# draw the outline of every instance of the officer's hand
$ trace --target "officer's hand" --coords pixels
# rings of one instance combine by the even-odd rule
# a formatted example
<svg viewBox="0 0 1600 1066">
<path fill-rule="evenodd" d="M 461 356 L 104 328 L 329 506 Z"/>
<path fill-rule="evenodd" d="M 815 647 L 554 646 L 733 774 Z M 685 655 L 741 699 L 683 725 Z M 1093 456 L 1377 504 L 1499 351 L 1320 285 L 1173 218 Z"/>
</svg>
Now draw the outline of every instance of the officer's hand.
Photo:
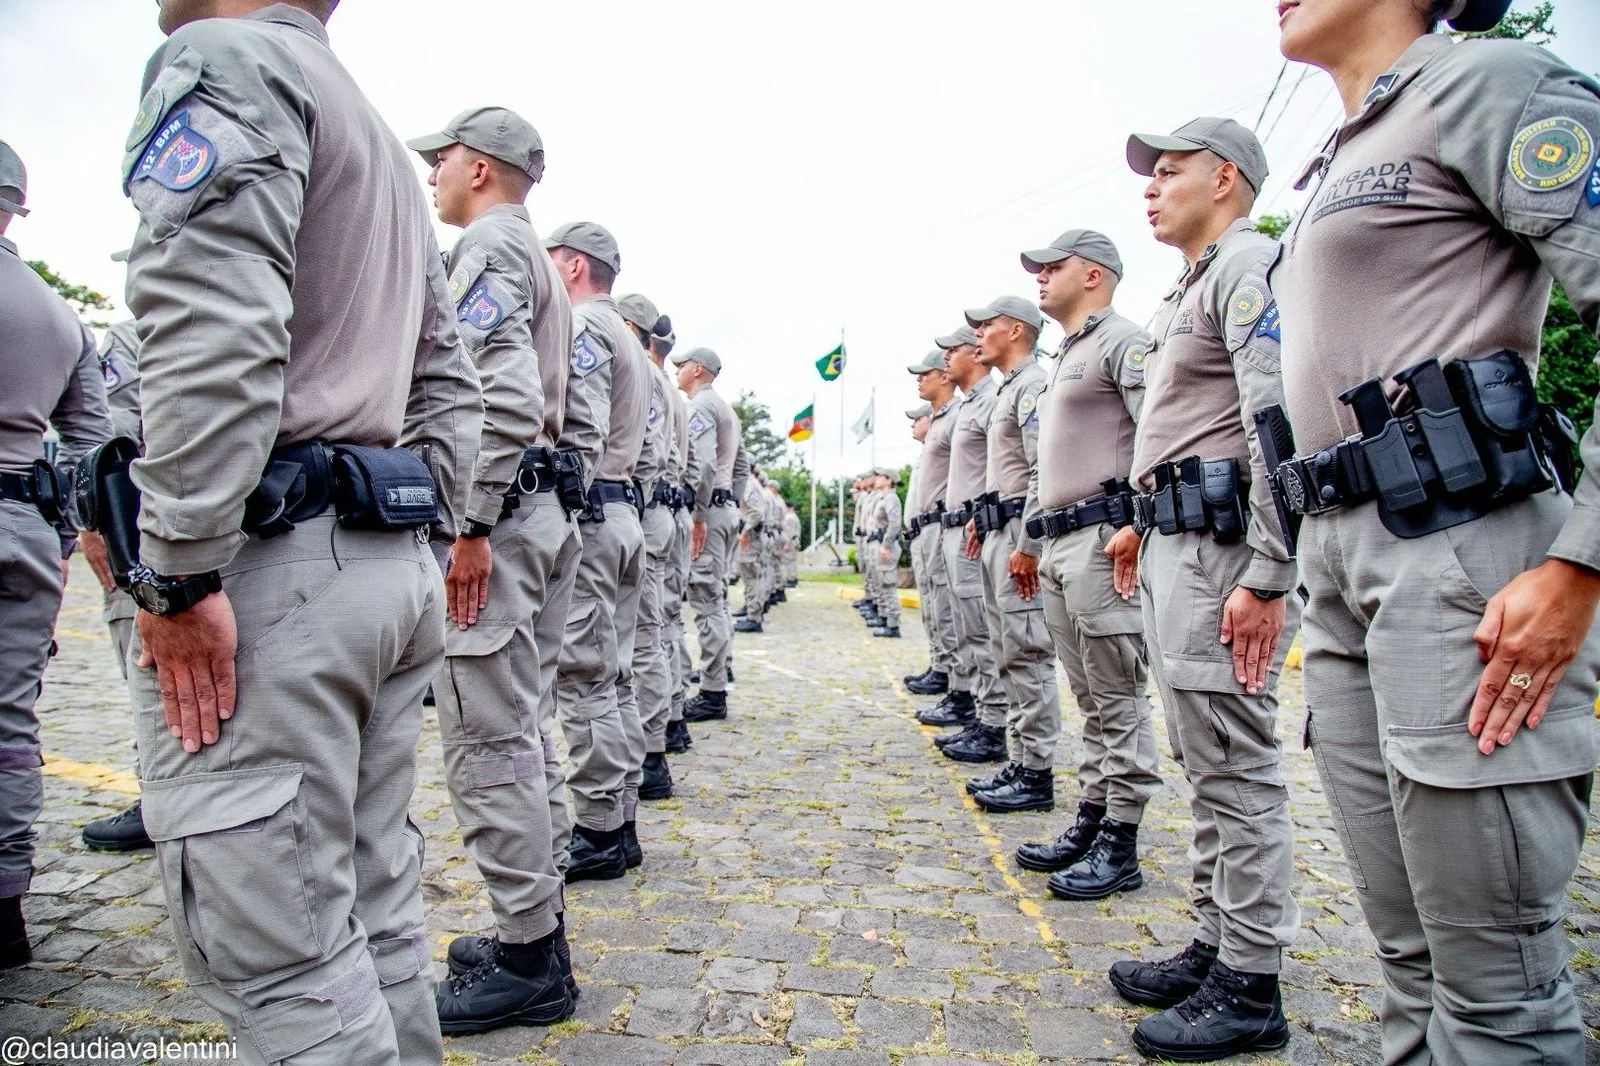
<svg viewBox="0 0 1600 1066">
<path fill-rule="evenodd" d="M 61 559 L 59 563 L 63 590 L 68 585 L 70 573 L 70 559 Z"/>
<path fill-rule="evenodd" d="M 79 546 L 102 588 L 107 591 L 111 590 L 115 585 L 108 553 L 103 539 L 98 533 L 86 530 L 79 533 L 78 540 Z"/>
<path fill-rule="evenodd" d="M 708 530 L 707 523 L 702 520 L 695 520 L 692 526 L 691 539 L 691 557 L 697 559 L 702 553 L 705 547 Z"/>
<path fill-rule="evenodd" d="M 1221 643 L 1232 645 L 1236 680 L 1252 695 L 1262 692 L 1275 657 L 1276 647 L 1284 625 L 1286 606 L 1285 597 L 1265 603 L 1243 587 L 1237 587 L 1224 604 L 1220 634 Z"/>
<path fill-rule="evenodd" d="M 1540 722 L 1559 683 L 1581 647 L 1592 625 L 1600 595 L 1600 573 L 1560 560 L 1550 559 L 1515 578 L 1489 600 L 1484 616 L 1473 636 L 1481 658 L 1486 664 L 1469 717 L 1468 731 L 1479 740 L 1478 749 L 1487 756 L 1508 743 L 1523 724 L 1532 729 Z M 1514 677 L 1529 679 L 1525 687 L 1508 683 Z"/>
<path fill-rule="evenodd" d="M 1124 526 L 1112 536 L 1103 550 L 1114 562 L 1114 586 L 1117 593 L 1125 600 L 1130 600 L 1138 588 L 1138 556 L 1142 539 L 1132 526 Z"/>
<path fill-rule="evenodd" d="M 1037 557 L 1016 550 L 1009 556 L 1009 572 L 1020 596 L 1025 600 L 1030 601 L 1037 595 L 1039 586 Z"/>
<path fill-rule="evenodd" d="M 878 553 L 880 565 L 885 565 L 889 564 L 891 557 L 889 546 L 884 544 L 879 547 Z"/>
<path fill-rule="evenodd" d="M 965 554 L 968 559 L 978 559 L 981 554 L 981 543 L 977 540 L 975 522 L 970 519 L 964 528 L 965 536 Z"/>
<path fill-rule="evenodd" d="M 742 533 L 739 538 L 739 545 L 741 550 L 748 551 L 750 546 L 750 537 L 748 533 Z"/>
<path fill-rule="evenodd" d="M 450 561 L 445 580 L 447 591 L 447 612 L 460 630 L 465 630 L 476 622 L 478 613 L 486 604 L 489 591 L 489 581 L 492 568 L 492 550 L 487 537 L 464 538 L 458 536 L 451 546 Z"/>
<path fill-rule="evenodd" d="M 142 643 L 138 667 L 156 670 L 167 728 L 189 753 L 198 752 L 202 745 L 216 744 L 220 734 L 220 721 L 232 717 L 236 699 L 234 662 L 237 646 L 235 615 L 224 591 L 207 596 L 185 612 L 169 617 L 161 617 L 139 610 L 137 624 Z"/>
</svg>

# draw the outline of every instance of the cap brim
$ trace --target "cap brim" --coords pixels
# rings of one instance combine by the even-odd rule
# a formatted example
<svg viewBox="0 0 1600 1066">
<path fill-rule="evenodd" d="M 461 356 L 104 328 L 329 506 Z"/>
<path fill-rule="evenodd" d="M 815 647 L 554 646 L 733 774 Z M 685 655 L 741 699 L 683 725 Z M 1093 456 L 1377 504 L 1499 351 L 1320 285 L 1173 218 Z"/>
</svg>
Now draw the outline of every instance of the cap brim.
<svg viewBox="0 0 1600 1066">
<path fill-rule="evenodd" d="M 1199 142 L 1171 136 L 1132 134 L 1128 139 L 1126 149 L 1127 162 L 1134 172 L 1146 176 L 1153 176 L 1156 164 L 1162 154 L 1171 151 L 1187 152 L 1201 150 L 1207 146 Z"/>
<path fill-rule="evenodd" d="M 112 262 L 126 263 L 130 259 L 131 253 L 131 248 L 125 248 L 112 253 L 110 257 Z"/>
<path fill-rule="evenodd" d="M 1020 257 L 1024 269 L 1031 273 L 1037 273 L 1046 265 L 1056 263 L 1068 258 L 1074 253 L 1053 248 L 1022 252 Z"/>
<path fill-rule="evenodd" d="M 924 373 L 930 372 L 935 369 L 941 369 L 928 367 L 919 364 L 907 365 L 907 371 L 914 376 L 919 376 Z"/>
<path fill-rule="evenodd" d="M 934 344 L 941 349 L 947 352 L 968 342 L 957 336 L 953 334 L 935 338 Z"/>
<path fill-rule="evenodd" d="M 434 134 L 412 139 L 405 142 L 407 148 L 417 153 L 431 166 L 437 164 L 439 152 L 453 144 L 461 142 L 444 132 Z"/>
<path fill-rule="evenodd" d="M 971 309 L 964 312 L 964 317 L 969 326 L 975 330 L 982 324 L 1000 316 L 1001 312 L 986 308 L 980 309 Z"/>
<path fill-rule="evenodd" d="M 5 196 L 0 196 L 0 210 L 20 217 L 24 217 L 30 214 L 30 210 L 21 204 L 10 198 Z"/>
</svg>

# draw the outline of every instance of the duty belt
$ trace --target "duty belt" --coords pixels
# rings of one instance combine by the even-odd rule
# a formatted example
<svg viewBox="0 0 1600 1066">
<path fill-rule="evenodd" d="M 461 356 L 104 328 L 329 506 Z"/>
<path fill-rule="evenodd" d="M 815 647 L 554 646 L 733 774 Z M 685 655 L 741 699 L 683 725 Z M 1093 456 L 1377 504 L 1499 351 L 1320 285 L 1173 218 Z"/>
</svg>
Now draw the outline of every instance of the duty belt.
<svg viewBox="0 0 1600 1066">
<path fill-rule="evenodd" d="M 711 495 L 710 506 L 715 507 L 735 504 L 735 495 L 730 489 L 714 488 Z"/>
<path fill-rule="evenodd" d="M 679 494 L 679 502 L 675 510 L 684 507 L 688 507 L 691 511 L 695 508 L 697 500 L 697 493 L 693 486 L 684 483 Z"/>
<path fill-rule="evenodd" d="M 941 525 L 945 528 L 958 528 L 964 526 L 972 517 L 972 513 L 964 507 L 952 510 L 948 509 L 942 512 L 939 519 Z"/>
<path fill-rule="evenodd" d="M 990 533 L 1003 529 L 1011 520 L 1020 516 L 1025 508 L 1025 497 L 1018 496 L 1004 500 L 1000 499 L 998 492 L 988 492 L 974 500 L 968 501 L 968 505 L 972 512 L 977 536 L 982 539 Z"/>
<path fill-rule="evenodd" d="M 606 504 L 621 502 L 629 504 L 637 510 L 639 498 L 632 481 L 608 480 L 596 479 L 591 485 L 587 494 L 587 505 L 579 516 L 580 520 L 597 523 L 605 521 L 604 510 Z"/>
<path fill-rule="evenodd" d="M 1039 514 L 1027 521 L 1026 528 L 1029 537 L 1035 539 L 1060 537 L 1080 529 L 1106 523 L 1118 528 L 1134 523 L 1134 496 L 1128 481 L 1114 478 L 1102 483 L 1103 492 L 1062 508 Z"/>
<path fill-rule="evenodd" d="M 384 448 L 318 440 L 274 447 L 259 481 L 246 499 L 241 531 L 267 540 L 293 530 L 298 523 L 320 516 L 332 507 L 341 525 L 354 529 L 392 530 L 424 527 L 438 520 L 436 484 L 424 461 L 404 447 Z"/>
<path fill-rule="evenodd" d="M 665 478 L 656 482 L 648 501 L 647 508 L 662 505 L 666 505 L 674 510 L 678 509 L 678 495 L 674 487 Z"/>
<path fill-rule="evenodd" d="M 66 497 L 61 476 L 54 466 L 44 459 L 37 459 L 28 473 L 0 473 L 0 498 L 34 505 L 45 519 L 52 524 L 60 523 L 63 513 L 63 502 Z"/>
<path fill-rule="evenodd" d="M 1218 543 L 1234 543 L 1244 538 L 1248 517 L 1237 460 L 1233 458 L 1209 461 L 1193 456 L 1178 461 L 1162 463 L 1154 468 L 1155 491 L 1133 495 L 1133 526 L 1141 535 L 1152 528 L 1167 536 L 1186 532 L 1210 532 Z"/>
</svg>

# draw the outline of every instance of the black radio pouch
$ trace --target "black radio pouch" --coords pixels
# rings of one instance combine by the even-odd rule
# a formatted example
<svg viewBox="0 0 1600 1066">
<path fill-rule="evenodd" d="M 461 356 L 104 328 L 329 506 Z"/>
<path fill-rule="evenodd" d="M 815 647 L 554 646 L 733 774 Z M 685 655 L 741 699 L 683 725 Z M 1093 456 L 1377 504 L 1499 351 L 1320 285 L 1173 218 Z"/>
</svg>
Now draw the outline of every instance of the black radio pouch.
<svg viewBox="0 0 1600 1066">
<path fill-rule="evenodd" d="M 559 501 L 569 515 L 576 514 L 584 510 L 587 505 L 586 491 L 583 481 L 584 469 L 581 455 L 572 451 L 555 451 L 553 455 L 553 465 L 556 482 L 555 489 Z"/>
<path fill-rule="evenodd" d="M 1201 491 L 1214 541 L 1223 544 L 1237 543 L 1245 536 L 1247 523 L 1244 502 L 1239 491 L 1240 485 L 1238 459 L 1229 458 L 1215 461 L 1205 461 L 1202 466 Z"/>
<path fill-rule="evenodd" d="M 1450 362 L 1443 369 L 1468 421 L 1488 475 L 1480 491 L 1482 501 L 1492 507 L 1548 490 L 1554 482 L 1552 473 L 1543 460 L 1536 431 L 1540 423 L 1540 407 L 1526 362 L 1512 352 L 1502 351 L 1488 357 Z"/>
<path fill-rule="evenodd" d="M 437 488 L 427 465 L 409 449 L 335 444 L 333 448 L 333 500 L 339 523 L 350 529 L 385 531 L 415 528 L 435 523 L 439 517 Z"/>
<path fill-rule="evenodd" d="M 119 436 L 108 440 L 91 451 L 78 463 L 74 492 L 77 515 L 82 528 L 95 531 L 104 539 L 115 583 L 125 592 L 131 588 L 129 573 L 138 565 L 140 541 L 138 522 L 141 496 L 130 475 L 131 462 L 139 455 L 137 443 L 131 437 Z"/>
</svg>

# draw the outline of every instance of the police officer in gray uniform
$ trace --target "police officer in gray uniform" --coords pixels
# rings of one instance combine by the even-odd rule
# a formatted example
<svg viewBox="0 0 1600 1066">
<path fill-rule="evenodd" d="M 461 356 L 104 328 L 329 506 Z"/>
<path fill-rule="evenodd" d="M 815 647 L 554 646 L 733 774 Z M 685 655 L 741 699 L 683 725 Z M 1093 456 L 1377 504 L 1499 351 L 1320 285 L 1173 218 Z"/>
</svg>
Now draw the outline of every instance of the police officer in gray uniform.
<svg viewBox="0 0 1600 1066">
<path fill-rule="evenodd" d="M 931 605 L 924 604 L 923 616 L 935 648 L 930 673 L 921 678 L 906 678 L 907 689 L 917 694 L 945 696 L 938 705 L 917 712 L 918 721 L 931 725 L 963 725 L 973 717 L 970 658 L 960 649 L 954 616 L 955 608 L 943 546 L 943 517 L 950 504 L 948 498 L 951 434 L 954 424 L 956 389 L 945 369 L 944 352 L 936 347 L 920 362 L 907 368 L 918 377 L 918 394 L 928 401 L 932 410 L 918 474 L 925 509 L 918 517 L 921 528 L 916 544 L 924 545 Z"/>
<path fill-rule="evenodd" d="M 1147 399 L 1136 432 L 1132 468 L 1145 532 L 1139 565 L 1146 635 L 1175 754 L 1193 789 L 1193 902 L 1202 928 L 1181 955 L 1157 963 L 1119 962 L 1110 969 L 1112 985 L 1133 1002 L 1168 1008 L 1139 1022 L 1133 1040 L 1147 1054 L 1195 1061 L 1284 1045 L 1290 1037 L 1277 984 L 1282 955 L 1298 928 L 1298 908 L 1292 895 L 1292 829 L 1276 734 L 1277 680 L 1298 622 L 1296 570 L 1275 515 L 1258 433 L 1248 412 L 1281 400 L 1277 316 L 1265 274 L 1278 245 L 1253 227 L 1248 216 L 1267 172 L 1265 153 L 1255 135 L 1231 120 L 1202 117 L 1169 136 L 1132 136 L 1126 152 L 1132 169 L 1152 177 L 1145 194 L 1156 240 L 1182 250 L 1187 267 L 1156 317 Z M 1132 575 L 1123 575 L 1121 591 L 1131 593 Z"/>
<path fill-rule="evenodd" d="M 901 544 L 903 505 L 897 490 L 898 472 L 881 466 L 873 471 L 876 500 L 869 525 L 866 563 L 875 575 L 874 588 L 879 621 L 870 631 L 874 637 L 899 639 L 900 606 L 898 580 L 898 568 Z"/>
<path fill-rule="evenodd" d="M 671 412 L 673 441 L 670 483 L 672 499 L 669 505 L 674 531 L 664 575 L 664 635 L 672 671 L 669 717 L 663 742 L 663 754 L 683 754 L 693 744 L 684 715 L 692 664 L 683 617 L 684 600 L 690 565 L 689 549 L 693 509 L 686 480 L 689 454 L 688 401 L 677 385 L 675 372 L 666 368 L 666 360 L 675 344 L 675 336 L 669 319 L 664 314 L 657 324 L 667 332 L 651 335 L 648 350 L 651 360 L 666 376 L 669 386 L 667 395 Z"/>
<path fill-rule="evenodd" d="M 768 604 L 768 593 L 763 546 L 766 535 L 767 506 L 764 475 L 759 469 L 753 469 L 740 499 L 740 514 L 741 526 L 736 543 L 736 560 L 743 587 L 744 600 L 740 620 L 732 627 L 735 633 L 763 633 L 763 621 Z"/>
<path fill-rule="evenodd" d="M 1095 899 L 1143 884 L 1137 857 L 1137 832 L 1145 806 L 1160 784 L 1153 717 L 1147 694 L 1147 660 L 1138 594 L 1125 599 L 1116 592 L 1116 568 L 1135 568 L 1139 537 L 1125 523 L 1136 421 L 1143 407 L 1145 373 L 1154 339 L 1111 307 L 1123 267 L 1117 249 L 1104 234 L 1077 228 L 1060 235 L 1049 247 L 1022 253 L 1023 267 L 1038 277 L 1040 307 L 1060 324 L 1066 334 L 1047 372 L 1047 388 L 1039 399 L 1040 435 L 1036 511 L 1027 517 L 1029 531 L 1043 540 L 1038 573 L 1046 620 L 1084 721 L 1076 823 L 1051 842 L 1022 844 L 1015 856 L 1024 869 L 1059 872 L 1048 883 L 1053 893 L 1068 899 Z"/>
<path fill-rule="evenodd" d="M 170 38 L 149 61 L 123 164 L 123 183 L 141 217 L 128 267 L 128 302 L 139 322 L 146 453 L 131 466 L 140 493 L 138 563 L 128 576 L 140 607 L 129 682 L 137 719 L 144 815 L 157 855 L 180 959 L 191 988 L 222 1015 L 245 1063 L 438 1063 L 442 1054 L 420 888 L 423 837 L 408 818 L 425 690 L 444 660 L 444 589 L 427 534 L 454 535 L 483 420 L 479 381 L 455 333 L 456 311 L 411 159 L 328 47 L 324 22 L 333 4 L 228 4 L 240 17 L 199 18 L 219 6 L 166 0 L 160 22 Z M 345 487 L 379 477 L 392 488 L 377 499 L 333 485 L 336 462 Z M 552 943 L 543 973 L 561 973 Z M 566 1010 L 564 985 L 549 981 Z"/>
<path fill-rule="evenodd" d="M 442 1032 L 457 1035 L 555 1015 L 560 994 L 542 986 L 543 937 L 565 940 L 560 921 L 562 879 L 554 859 L 542 740 L 538 733 L 539 655 L 533 632 L 567 520 L 553 492 L 556 473 L 550 458 L 538 444 L 545 408 L 530 291 L 536 262 L 545 257 L 523 201 L 545 170 L 543 142 L 528 120 L 502 107 L 469 108 L 451 120 L 441 132 L 407 142 L 432 168 L 429 179 L 441 222 L 464 228 L 446 263 L 462 341 L 483 382 L 484 426 L 460 533 L 451 546 L 446 574 L 447 610 L 454 624 L 447 628 L 445 669 L 435 688 L 446 776 L 464 845 L 480 869 L 495 917 L 495 938 L 458 937 L 451 947 L 452 968 L 473 976 L 441 991 L 438 1002 Z"/>
<path fill-rule="evenodd" d="M 716 352 L 702 347 L 675 354 L 671 360 L 678 369 L 678 385 L 690 397 L 687 428 L 689 437 L 688 481 L 695 494 L 687 601 L 694 612 L 702 658 L 699 692 L 685 703 L 685 722 L 726 719 L 726 687 L 732 634 L 727 605 L 726 572 L 739 521 L 734 490 L 734 473 L 741 435 L 739 420 L 726 400 L 715 391 L 714 382 L 723 365 Z"/>
<path fill-rule="evenodd" d="M 1539 46 L 1504 40 L 1453 42 L 1434 23 L 1447 17 L 1456 31 L 1485 31 L 1505 14 L 1506 0 L 1335 3 L 1286 11 L 1280 37 L 1283 56 L 1328 70 L 1341 92 L 1346 121 L 1303 176 L 1313 191 L 1270 277 L 1283 309 L 1284 388 L 1298 452 L 1310 458 L 1326 449 L 1375 470 L 1382 445 L 1367 442 L 1385 402 L 1465 431 L 1471 447 L 1452 450 L 1444 437 L 1422 449 L 1426 503 L 1403 509 L 1393 463 L 1373 491 L 1351 491 L 1316 461 L 1289 469 L 1314 491 L 1284 494 L 1291 509 L 1306 510 L 1298 555 L 1309 598 L 1305 618 L 1307 731 L 1383 973 L 1382 1054 L 1384 1064 L 1579 1063 L 1593 1053 L 1567 964 L 1573 953 L 1563 922 L 1588 820 L 1597 748 L 1594 706 L 1600 657 L 1600 434 L 1591 426 L 1580 444 L 1585 467 L 1571 498 L 1526 457 L 1570 451 L 1547 411 L 1546 432 L 1530 435 L 1532 386 L 1553 275 L 1592 337 L 1600 318 L 1600 85 Z"/>
<path fill-rule="evenodd" d="M 62 461 L 74 462 L 112 433 L 95 341 L 69 308 L 21 259 L 16 245 L 4 235 L 15 218 L 26 215 L 27 174 L 21 160 L 6 142 L 0 141 L 0 574 L 7 592 L 0 606 L 0 969 L 28 963 L 32 953 L 20 905 L 33 874 L 35 823 L 43 804 L 39 724 L 34 708 L 52 644 L 52 634 L 62 598 L 74 527 L 62 514 L 61 481 L 42 457 L 45 430 L 54 425 L 60 439 Z"/>
<path fill-rule="evenodd" d="M 645 742 L 632 687 L 632 655 L 644 551 L 633 473 L 645 444 L 650 390 L 648 360 L 618 312 L 611 290 L 622 263 L 614 237 L 592 221 L 561 225 L 545 242 L 573 304 L 575 323 L 571 350 L 572 390 L 585 395 L 604 433 L 582 515 L 583 545 L 556 681 L 559 718 L 568 742 L 574 824 L 566 881 L 618 878 L 642 860 L 631 832 Z"/>
</svg>

